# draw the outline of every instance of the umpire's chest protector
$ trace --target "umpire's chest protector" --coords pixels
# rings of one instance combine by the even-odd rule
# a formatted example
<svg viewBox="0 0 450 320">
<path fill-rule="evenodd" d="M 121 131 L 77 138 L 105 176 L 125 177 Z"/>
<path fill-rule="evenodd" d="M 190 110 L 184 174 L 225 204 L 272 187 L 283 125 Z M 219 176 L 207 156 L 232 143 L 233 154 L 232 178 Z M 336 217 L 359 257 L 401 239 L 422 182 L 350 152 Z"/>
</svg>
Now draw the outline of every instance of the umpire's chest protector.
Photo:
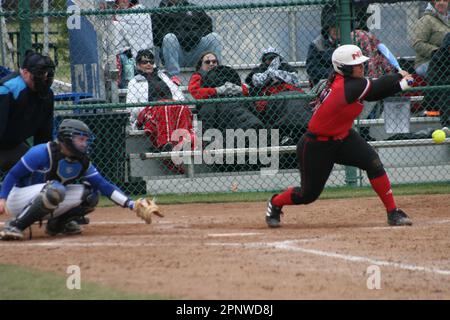
<svg viewBox="0 0 450 320">
<path fill-rule="evenodd" d="M 50 162 L 50 169 L 47 176 L 47 180 L 56 180 L 60 182 L 65 185 L 70 184 L 84 175 L 89 166 L 90 162 L 87 157 L 80 161 L 71 161 L 67 159 L 65 155 L 61 152 L 57 143 L 55 142 L 50 142 L 47 146 L 49 154 Z"/>
</svg>

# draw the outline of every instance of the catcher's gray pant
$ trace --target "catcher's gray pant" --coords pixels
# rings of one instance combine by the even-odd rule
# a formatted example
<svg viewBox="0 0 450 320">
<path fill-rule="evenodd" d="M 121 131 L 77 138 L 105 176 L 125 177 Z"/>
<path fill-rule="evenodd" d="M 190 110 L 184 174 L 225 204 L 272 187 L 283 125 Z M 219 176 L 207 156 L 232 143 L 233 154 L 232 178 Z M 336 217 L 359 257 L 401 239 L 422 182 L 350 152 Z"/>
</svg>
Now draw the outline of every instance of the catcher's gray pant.
<svg viewBox="0 0 450 320">
<path fill-rule="evenodd" d="M 28 204 L 38 196 L 43 188 L 47 184 L 44 183 L 20 188 L 15 186 L 11 191 L 6 202 L 6 207 L 8 211 L 12 216 L 17 217 L 25 209 Z M 66 191 L 64 200 L 60 203 L 53 213 L 53 217 L 57 217 L 74 208 L 79 206 L 83 201 L 83 195 L 85 186 L 81 184 L 71 184 L 66 186 Z M 51 217 L 47 215 L 43 220 L 47 220 Z"/>
</svg>

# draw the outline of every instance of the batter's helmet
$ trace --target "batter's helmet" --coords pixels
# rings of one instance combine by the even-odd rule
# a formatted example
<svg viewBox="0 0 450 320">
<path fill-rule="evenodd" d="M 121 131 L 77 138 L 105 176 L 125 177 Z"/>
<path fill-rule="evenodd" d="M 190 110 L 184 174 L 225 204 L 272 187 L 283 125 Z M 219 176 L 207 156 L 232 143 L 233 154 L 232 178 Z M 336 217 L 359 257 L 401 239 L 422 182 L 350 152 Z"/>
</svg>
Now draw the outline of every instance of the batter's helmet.
<svg viewBox="0 0 450 320">
<path fill-rule="evenodd" d="M 363 55 L 362 51 L 358 46 L 354 45 L 343 45 L 334 50 L 332 57 L 332 63 L 335 71 L 340 74 L 346 76 L 351 75 L 353 66 L 358 65 L 365 62 L 369 60 L 369 58 Z"/>
<path fill-rule="evenodd" d="M 93 140 L 93 135 L 91 131 L 87 125 L 83 122 L 79 120 L 73 119 L 64 119 L 59 126 L 57 134 L 57 138 L 59 142 L 63 143 L 73 154 L 77 158 L 83 158 L 89 153 L 90 149 L 89 147 Z M 74 142 L 74 136 L 83 136 L 88 137 L 87 145 L 83 147 L 77 146 Z"/>
</svg>

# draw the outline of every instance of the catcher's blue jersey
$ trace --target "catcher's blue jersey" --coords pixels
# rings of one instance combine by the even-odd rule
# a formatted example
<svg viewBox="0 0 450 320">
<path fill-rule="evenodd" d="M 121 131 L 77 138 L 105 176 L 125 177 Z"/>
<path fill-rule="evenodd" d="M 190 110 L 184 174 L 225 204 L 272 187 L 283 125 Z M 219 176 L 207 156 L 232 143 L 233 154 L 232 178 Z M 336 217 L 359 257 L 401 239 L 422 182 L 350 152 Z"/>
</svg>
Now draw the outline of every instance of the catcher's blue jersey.
<svg viewBox="0 0 450 320">
<path fill-rule="evenodd" d="M 1 189 L 0 198 L 6 199 L 9 193 L 14 186 L 20 187 L 24 187 L 37 184 L 44 183 L 48 180 L 48 175 L 52 166 L 51 161 L 52 161 L 47 143 L 37 145 L 31 148 L 11 170 L 5 178 Z M 90 183 L 94 188 L 98 190 L 104 195 L 110 197 L 115 190 L 122 192 L 117 187 L 103 178 L 97 170 L 91 163 L 85 173 L 82 172 L 83 168 L 82 164 L 78 162 L 70 162 L 63 158 L 59 160 L 57 168 L 57 176 L 62 183 L 72 180 L 81 175 L 81 179 Z"/>
</svg>

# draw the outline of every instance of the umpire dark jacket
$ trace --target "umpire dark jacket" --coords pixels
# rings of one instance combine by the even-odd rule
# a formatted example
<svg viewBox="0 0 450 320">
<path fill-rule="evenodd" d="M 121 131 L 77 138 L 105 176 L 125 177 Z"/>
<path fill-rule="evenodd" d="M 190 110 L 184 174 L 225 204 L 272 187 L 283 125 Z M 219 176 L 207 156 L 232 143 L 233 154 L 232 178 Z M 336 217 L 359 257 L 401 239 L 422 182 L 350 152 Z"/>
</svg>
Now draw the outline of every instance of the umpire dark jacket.
<svg viewBox="0 0 450 320">
<path fill-rule="evenodd" d="M 34 145 L 49 142 L 52 138 L 54 99 L 53 91 L 49 90 L 48 94 L 42 96 L 30 89 L 26 84 L 20 74 L 14 73 L 0 80 L 0 150 L 7 150 L 12 149 L 24 142 L 30 137 L 34 137 Z"/>
<path fill-rule="evenodd" d="M 212 19 L 203 10 L 197 9 L 194 11 L 172 12 L 152 14 L 152 19 L 154 42 L 155 46 L 161 47 L 164 36 L 169 33 L 175 34 L 182 47 L 185 51 L 190 51 L 198 45 L 202 37 L 212 33 Z M 170 0 L 162 0 L 159 5 L 160 8 L 178 6 L 194 6 L 185 0 L 179 0 L 177 4 L 173 4 Z"/>
</svg>

